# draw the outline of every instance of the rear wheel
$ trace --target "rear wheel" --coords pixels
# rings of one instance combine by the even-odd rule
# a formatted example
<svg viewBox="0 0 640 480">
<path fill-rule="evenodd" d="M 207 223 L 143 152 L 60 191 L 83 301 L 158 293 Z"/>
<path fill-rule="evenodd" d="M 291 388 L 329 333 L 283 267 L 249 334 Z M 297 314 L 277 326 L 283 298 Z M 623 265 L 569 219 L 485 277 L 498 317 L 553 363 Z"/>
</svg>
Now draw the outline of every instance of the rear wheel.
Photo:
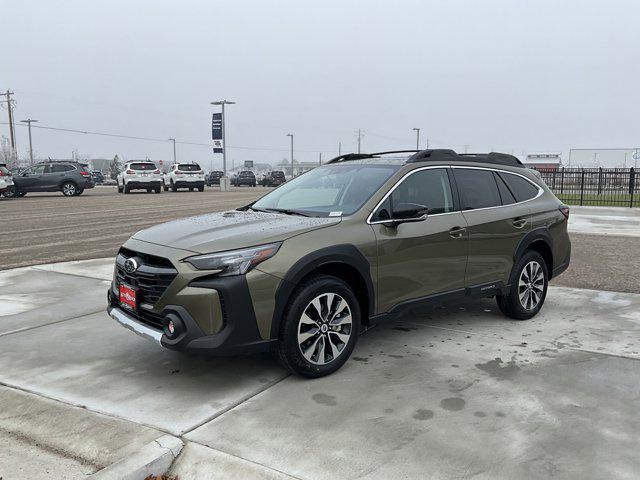
<svg viewBox="0 0 640 480">
<path fill-rule="evenodd" d="M 163 181 L 162 186 L 165 192 L 168 191 L 168 185 L 167 187 L 166 182 L 165 184 Z"/>
<path fill-rule="evenodd" d="M 79 189 L 76 194 L 76 196 L 80 196 L 84 191 L 84 189 Z"/>
<path fill-rule="evenodd" d="M 335 372 L 347 361 L 356 344 L 360 322 L 360 311 L 358 302 L 352 290 L 344 281 L 331 276 L 324 275 L 311 278 L 296 288 L 285 310 L 277 348 L 277 354 L 280 361 L 289 371 L 310 378 L 321 377 Z"/>
<path fill-rule="evenodd" d="M 201 192 L 205 191 L 204 190 L 204 186 L 200 186 L 202 187 L 198 187 L 198 191 Z"/>
<path fill-rule="evenodd" d="M 119 183 L 117 185 L 117 191 L 118 193 L 122 193 L 123 192 L 123 188 L 121 187 Z"/>
<path fill-rule="evenodd" d="M 13 198 L 17 196 L 15 186 L 10 186 L 1 194 L 6 198 Z"/>
<path fill-rule="evenodd" d="M 154 189 L 154 190 L 156 194 L 160 194 L 162 190 L 161 191 L 161 186 L 156 186 Z"/>
<path fill-rule="evenodd" d="M 193 192 L 193 187 L 189 187 L 189 191 L 192 192 Z"/>
<path fill-rule="evenodd" d="M 177 188 L 173 181 L 171 181 L 171 189 L 173 192 L 177 192 L 178 189 Z"/>
<path fill-rule="evenodd" d="M 130 193 L 130 189 L 128 185 L 125 182 L 123 189 L 124 194 L 128 194 Z"/>
<path fill-rule="evenodd" d="M 545 301 L 548 284 L 548 269 L 543 257 L 536 251 L 528 250 L 519 260 L 514 267 L 509 282 L 511 286 L 508 293 L 496 297 L 498 306 L 502 313 L 511 318 L 519 320 L 524 320 L 532 318 L 538 313 Z"/>
<path fill-rule="evenodd" d="M 75 183 L 71 182 L 64 182 L 61 187 L 61 190 L 64 196 L 71 197 L 77 195 L 78 189 Z"/>
</svg>

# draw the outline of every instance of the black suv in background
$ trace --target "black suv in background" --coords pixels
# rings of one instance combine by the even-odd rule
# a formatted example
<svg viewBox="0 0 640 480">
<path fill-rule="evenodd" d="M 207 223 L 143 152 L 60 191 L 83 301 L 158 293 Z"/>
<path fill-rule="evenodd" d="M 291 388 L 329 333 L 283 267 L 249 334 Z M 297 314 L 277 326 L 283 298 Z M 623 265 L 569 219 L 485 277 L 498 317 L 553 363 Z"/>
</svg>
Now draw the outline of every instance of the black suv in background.
<svg viewBox="0 0 640 480">
<path fill-rule="evenodd" d="M 72 161 L 47 161 L 36 164 L 25 169 L 13 177 L 15 186 L 14 191 L 15 196 L 22 197 L 31 192 L 54 192 L 59 191 L 64 195 L 70 197 L 82 194 L 85 189 L 93 188 L 95 184 L 90 171 L 87 165 Z"/>
<path fill-rule="evenodd" d="M 240 171 L 238 175 L 234 177 L 233 181 L 233 185 L 236 186 L 246 185 L 250 186 L 255 187 L 257 183 L 255 175 L 252 171 Z"/>
<path fill-rule="evenodd" d="M 267 186 L 271 187 L 278 186 L 286 182 L 285 175 L 283 171 L 271 171 L 265 175 L 261 182 L 263 186 Z"/>
<path fill-rule="evenodd" d="M 205 176 L 205 184 L 208 186 L 219 185 L 220 183 L 220 178 L 225 174 L 221 171 L 213 171 L 211 172 Z"/>
</svg>

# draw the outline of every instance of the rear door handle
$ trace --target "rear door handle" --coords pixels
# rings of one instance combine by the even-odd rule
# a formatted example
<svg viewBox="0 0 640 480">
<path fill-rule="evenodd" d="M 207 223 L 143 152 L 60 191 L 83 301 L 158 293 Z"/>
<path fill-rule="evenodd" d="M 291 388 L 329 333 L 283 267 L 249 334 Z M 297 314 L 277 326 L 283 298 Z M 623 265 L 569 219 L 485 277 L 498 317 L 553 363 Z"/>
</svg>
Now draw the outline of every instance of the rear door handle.
<svg viewBox="0 0 640 480">
<path fill-rule="evenodd" d="M 461 238 L 464 234 L 467 228 L 463 227 L 454 227 L 449 231 L 449 235 L 453 238 Z"/>
<path fill-rule="evenodd" d="M 514 226 L 515 227 L 519 229 L 524 227 L 526 225 L 527 221 L 526 219 L 515 219 L 512 223 Z"/>
</svg>

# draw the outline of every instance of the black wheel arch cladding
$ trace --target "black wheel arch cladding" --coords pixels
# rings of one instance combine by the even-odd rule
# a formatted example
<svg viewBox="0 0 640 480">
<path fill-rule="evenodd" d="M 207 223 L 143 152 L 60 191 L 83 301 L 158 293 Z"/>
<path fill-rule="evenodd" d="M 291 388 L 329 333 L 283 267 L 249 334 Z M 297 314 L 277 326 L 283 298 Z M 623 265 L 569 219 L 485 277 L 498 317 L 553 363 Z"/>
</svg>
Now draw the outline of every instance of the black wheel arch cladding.
<svg viewBox="0 0 640 480">
<path fill-rule="evenodd" d="M 547 260 L 549 260 L 550 265 L 546 265 L 549 277 L 552 277 L 553 267 L 553 239 L 547 227 L 538 227 L 525 234 L 519 243 L 516 249 L 513 260 L 516 264 L 527 249 L 528 249 L 534 244 L 538 242 L 545 244 L 549 251 L 550 259 L 545 258 L 544 252 L 539 252 L 547 264 Z"/>
<path fill-rule="evenodd" d="M 363 280 L 366 288 L 368 313 L 372 314 L 375 310 L 375 293 L 370 271 L 370 264 L 360 250 L 352 244 L 342 244 L 323 248 L 308 254 L 300 259 L 289 269 L 277 288 L 275 298 L 275 306 L 271 326 L 271 339 L 278 338 L 283 315 L 286 307 L 297 285 L 307 276 L 329 264 L 342 264 L 356 270 L 359 275 Z"/>
</svg>

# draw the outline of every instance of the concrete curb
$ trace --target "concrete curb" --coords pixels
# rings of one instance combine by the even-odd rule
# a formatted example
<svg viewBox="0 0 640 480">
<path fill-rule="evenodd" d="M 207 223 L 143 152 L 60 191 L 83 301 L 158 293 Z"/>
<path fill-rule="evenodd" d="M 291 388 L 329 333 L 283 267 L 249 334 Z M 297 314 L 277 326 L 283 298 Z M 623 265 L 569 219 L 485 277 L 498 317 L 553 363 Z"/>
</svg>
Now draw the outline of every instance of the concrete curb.
<svg viewBox="0 0 640 480">
<path fill-rule="evenodd" d="M 97 472 L 89 477 L 93 480 L 110 480 L 115 478 L 125 480 L 143 480 L 150 475 L 160 475 L 166 473 L 170 468 L 173 462 L 179 455 L 184 445 L 182 441 L 178 438 L 170 435 L 164 435 L 140 448 L 137 452 Z"/>
</svg>

